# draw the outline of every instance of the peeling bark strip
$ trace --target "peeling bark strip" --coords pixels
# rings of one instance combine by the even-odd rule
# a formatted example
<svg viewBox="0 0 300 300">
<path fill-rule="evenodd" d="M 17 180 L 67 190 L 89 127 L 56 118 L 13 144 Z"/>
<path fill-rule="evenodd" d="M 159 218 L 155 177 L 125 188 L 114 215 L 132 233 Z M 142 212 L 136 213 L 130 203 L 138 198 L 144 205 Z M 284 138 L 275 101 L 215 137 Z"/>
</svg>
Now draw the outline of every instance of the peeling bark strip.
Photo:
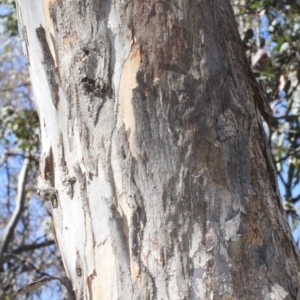
<svg viewBox="0 0 300 300">
<path fill-rule="evenodd" d="M 229 0 L 144 0 L 113 0 L 57 1 L 18 0 L 20 22 L 26 26 L 26 43 L 37 104 L 42 126 L 43 157 L 49 156 L 47 149 L 52 149 L 54 186 L 59 200 L 53 213 L 58 242 L 66 270 L 75 291 L 76 299 L 184 300 L 193 299 L 296 299 L 299 293 L 298 256 L 281 204 L 276 181 L 276 175 L 263 134 L 261 115 L 267 120 L 271 110 L 247 63 Z M 45 95 L 49 78 L 41 70 L 41 60 L 51 62 L 42 66 L 46 72 L 57 66 L 60 77 L 60 100 L 55 102 L 56 110 L 51 103 L 52 95 Z M 43 41 L 40 46 L 35 31 L 42 32 Z M 44 177 L 48 177 L 49 162 L 45 160 Z M 36 48 L 43 50 L 44 57 L 36 57 Z"/>
<path fill-rule="evenodd" d="M 137 80 L 136 82 L 137 73 L 139 70 L 141 58 L 141 53 L 140 49 L 132 49 L 129 54 L 128 59 L 124 63 L 122 69 L 122 73 L 120 81 L 119 93 L 118 114 L 117 128 L 120 128 L 124 123 L 125 129 L 128 133 L 129 137 L 129 142 L 131 153 L 137 159 L 137 152 L 135 139 L 136 121 L 135 122 L 134 108 L 132 102 L 133 91 L 137 86 Z"/>
</svg>

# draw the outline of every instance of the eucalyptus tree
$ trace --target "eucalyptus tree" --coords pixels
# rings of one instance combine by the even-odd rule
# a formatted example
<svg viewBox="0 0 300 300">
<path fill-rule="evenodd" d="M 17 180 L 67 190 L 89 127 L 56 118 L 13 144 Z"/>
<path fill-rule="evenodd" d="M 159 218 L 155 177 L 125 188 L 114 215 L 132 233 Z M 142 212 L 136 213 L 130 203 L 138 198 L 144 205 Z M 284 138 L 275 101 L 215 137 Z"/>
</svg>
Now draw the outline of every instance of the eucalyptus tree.
<svg viewBox="0 0 300 300">
<path fill-rule="evenodd" d="M 299 294 L 298 256 L 285 215 L 278 189 L 275 169 L 263 127 L 262 117 L 270 124 L 271 110 L 262 90 L 252 74 L 237 27 L 229 0 L 211 1 L 118 1 L 59 1 L 21 0 L 17 7 L 24 50 L 28 61 L 41 127 L 42 147 L 39 182 L 39 191 L 51 194 L 56 239 L 59 246 L 66 271 L 77 299 L 296 299 Z"/>
</svg>

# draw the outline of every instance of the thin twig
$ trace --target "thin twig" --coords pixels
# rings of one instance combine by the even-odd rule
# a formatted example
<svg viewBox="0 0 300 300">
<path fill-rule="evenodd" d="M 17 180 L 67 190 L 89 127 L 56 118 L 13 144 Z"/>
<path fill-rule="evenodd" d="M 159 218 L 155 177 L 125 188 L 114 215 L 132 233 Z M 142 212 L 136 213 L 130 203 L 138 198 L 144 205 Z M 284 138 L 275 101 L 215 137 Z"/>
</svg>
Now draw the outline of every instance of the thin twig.
<svg viewBox="0 0 300 300">
<path fill-rule="evenodd" d="M 33 263 L 19 255 L 18 255 L 11 253 L 3 253 L 3 258 L 14 258 L 20 261 L 25 265 L 29 265 L 33 269 L 40 275 L 49 277 L 50 275 L 48 273 L 40 271 L 40 269 L 33 264 Z"/>
<path fill-rule="evenodd" d="M 274 163 L 278 163 L 281 162 L 285 160 L 291 156 L 296 154 L 300 151 L 300 147 L 297 148 L 293 151 L 290 152 L 280 159 L 279 159 Z"/>
<path fill-rule="evenodd" d="M 300 114 L 295 114 L 293 115 L 287 115 L 276 117 L 272 117 L 272 119 L 278 120 L 282 119 L 286 119 L 286 120 L 300 117 Z"/>
<path fill-rule="evenodd" d="M 23 159 L 27 158 L 31 161 L 33 160 L 37 162 L 39 162 L 39 157 L 37 155 L 25 154 L 20 152 L 6 151 L 4 153 L 5 158 L 6 157 L 16 157 L 18 156 L 23 158 Z"/>
<path fill-rule="evenodd" d="M 25 84 L 21 84 L 13 87 L 7 88 L 2 88 L 1 87 L 0 92 L 6 92 L 14 90 L 18 88 L 23 87 L 29 86 L 32 84 L 30 83 L 23 83 Z"/>
<path fill-rule="evenodd" d="M 55 245 L 55 241 L 54 240 L 50 240 L 45 242 L 39 243 L 37 243 L 29 245 L 23 245 L 13 250 L 12 253 L 16 254 L 19 253 L 26 251 L 30 251 L 38 249 L 49 246 L 54 245 Z"/>
</svg>

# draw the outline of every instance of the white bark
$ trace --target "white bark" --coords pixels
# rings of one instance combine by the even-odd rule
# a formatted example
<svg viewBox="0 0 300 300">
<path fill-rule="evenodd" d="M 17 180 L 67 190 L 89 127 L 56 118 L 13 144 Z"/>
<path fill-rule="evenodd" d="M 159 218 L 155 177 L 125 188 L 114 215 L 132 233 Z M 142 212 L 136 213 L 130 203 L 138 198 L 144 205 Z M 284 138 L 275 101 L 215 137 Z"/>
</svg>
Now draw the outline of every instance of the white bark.
<svg viewBox="0 0 300 300">
<path fill-rule="evenodd" d="M 299 282 L 296 253 L 291 240 L 291 235 L 280 204 L 274 171 L 263 136 L 259 112 L 265 116 L 261 95 L 246 62 L 230 5 L 227 1 L 121 1 L 62 1 L 18 0 L 19 23 L 23 33 L 24 48 L 29 58 L 31 78 L 41 123 L 42 138 L 41 188 L 49 188 L 53 195 L 53 213 L 57 242 L 61 252 L 66 270 L 75 290 L 77 299 L 247 299 L 295 299 Z M 56 110 L 51 97 L 51 89 L 41 63 L 43 56 L 35 31 L 41 25 L 46 29 L 48 42 L 60 76 L 59 104 Z"/>
</svg>

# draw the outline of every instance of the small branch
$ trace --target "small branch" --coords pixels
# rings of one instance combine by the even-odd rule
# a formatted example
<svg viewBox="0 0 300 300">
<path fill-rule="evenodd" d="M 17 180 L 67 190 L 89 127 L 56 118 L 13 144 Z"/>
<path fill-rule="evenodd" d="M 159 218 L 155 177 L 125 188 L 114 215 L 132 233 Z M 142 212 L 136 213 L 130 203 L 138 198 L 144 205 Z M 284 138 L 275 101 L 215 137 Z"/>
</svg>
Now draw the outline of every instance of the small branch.
<svg viewBox="0 0 300 300">
<path fill-rule="evenodd" d="M 286 119 L 286 120 L 300 117 L 300 114 L 295 114 L 293 115 L 288 115 L 276 117 L 272 117 L 272 119 L 278 120 L 282 119 Z"/>
<path fill-rule="evenodd" d="M 38 280 L 34 281 L 18 290 L 16 294 L 14 295 L 18 295 L 30 293 L 34 291 L 35 291 L 49 282 L 55 280 L 59 280 L 60 284 L 64 285 L 67 289 L 69 297 L 71 300 L 75 300 L 76 298 L 75 294 L 73 290 L 72 283 L 67 276 L 55 276 L 51 277 L 49 276 Z"/>
<path fill-rule="evenodd" d="M 296 154 L 300 151 L 300 147 L 297 148 L 293 151 L 290 152 L 280 159 L 275 162 L 275 163 L 279 163 L 285 160 L 291 156 Z"/>
<path fill-rule="evenodd" d="M 0 92 L 6 92 L 14 90 L 18 88 L 23 87 L 29 86 L 32 84 L 28 83 L 23 83 L 25 84 L 21 84 L 13 87 L 8 88 L 4 88 L 0 89 Z"/>
<path fill-rule="evenodd" d="M 50 275 L 48 273 L 40 271 L 40 268 L 36 267 L 33 263 L 26 259 L 18 255 L 10 253 L 3 253 L 3 259 L 4 257 L 7 261 L 7 258 L 12 258 L 16 259 L 20 261 L 25 265 L 27 265 L 29 266 L 36 271 L 39 275 L 44 276 L 45 276 L 49 277 Z"/>
<path fill-rule="evenodd" d="M 7 205 L 7 209 L 9 212 L 9 213 L 11 212 L 10 205 L 10 198 L 11 200 L 10 194 L 11 196 L 10 190 L 11 192 L 10 185 L 11 178 L 10 175 L 10 171 L 8 161 L 5 161 L 5 167 L 7 179 L 7 200 L 8 198 Z"/>
<path fill-rule="evenodd" d="M 4 252 L 7 252 L 8 245 L 11 239 L 12 239 L 13 233 L 18 222 L 24 207 L 25 197 L 26 191 L 25 193 L 26 180 L 28 172 L 29 166 L 29 159 L 25 157 L 22 168 L 19 175 L 18 184 L 18 188 L 17 192 L 16 203 L 14 211 L 4 231 L 2 238 L 0 242 L 0 270 L 2 267 L 3 256 Z"/>
<path fill-rule="evenodd" d="M 39 157 L 36 155 L 32 155 L 28 154 L 28 155 L 23 153 L 10 151 L 5 151 L 4 154 L 5 157 L 16 157 L 18 156 L 24 158 L 24 159 L 27 158 L 32 161 L 33 160 L 37 162 L 39 162 Z"/>
<path fill-rule="evenodd" d="M 21 246 L 16 249 L 15 249 L 11 252 L 15 254 L 20 253 L 26 251 L 30 251 L 38 249 L 49 246 L 54 245 L 55 245 L 55 241 L 54 240 L 50 240 L 48 241 L 29 245 L 25 245 Z"/>
</svg>

